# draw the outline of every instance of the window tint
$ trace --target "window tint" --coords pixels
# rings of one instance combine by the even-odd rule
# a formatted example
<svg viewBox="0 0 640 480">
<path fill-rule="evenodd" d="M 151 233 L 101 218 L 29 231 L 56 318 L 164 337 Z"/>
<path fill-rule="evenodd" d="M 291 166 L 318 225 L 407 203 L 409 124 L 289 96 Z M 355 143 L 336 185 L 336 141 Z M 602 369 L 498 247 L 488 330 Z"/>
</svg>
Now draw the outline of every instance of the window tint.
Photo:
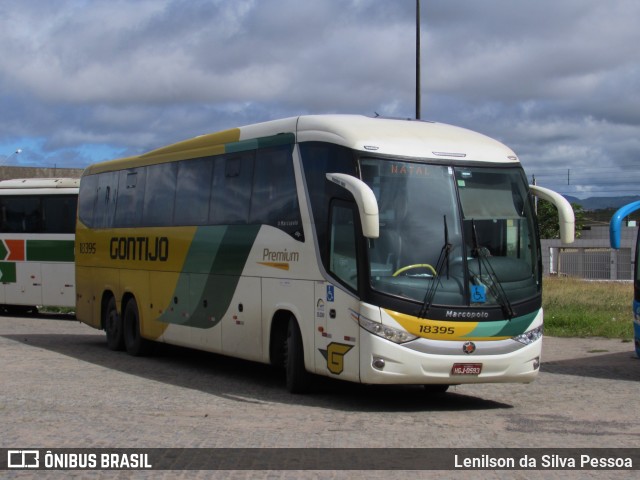
<svg viewBox="0 0 640 480">
<path fill-rule="evenodd" d="M 210 192 L 212 171 L 214 162 L 213 158 L 203 158 L 201 159 L 191 160 L 180 162 L 178 169 L 175 203 L 174 225 L 202 225 L 207 223 L 209 215 Z"/>
<path fill-rule="evenodd" d="M 173 220 L 173 216 L 176 187 L 176 181 L 178 166 L 176 162 L 153 165 L 146 168 L 146 186 L 144 196 L 143 217 L 142 224 L 150 226 L 170 225 Z"/>
<path fill-rule="evenodd" d="M 5 197 L 1 199 L 2 211 L 2 231 L 6 232 L 23 233 L 31 233 L 40 232 L 42 228 L 42 214 L 40 198 L 31 196 L 16 196 L 14 197 Z"/>
<path fill-rule="evenodd" d="M 94 210 L 97 197 L 99 175 L 90 175 L 88 176 L 82 177 L 80 184 L 78 204 L 78 217 L 87 227 L 94 227 Z"/>
<path fill-rule="evenodd" d="M 322 259 L 325 267 L 328 263 L 327 255 L 328 247 L 328 223 L 329 217 L 328 206 L 331 198 L 344 198 L 348 200 L 349 196 L 344 189 L 327 180 L 326 173 L 345 173 L 350 175 L 357 176 L 353 151 L 347 148 L 331 144 L 319 142 L 306 142 L 300 144 L 300 152 L 302 160 L 306 185 L 311 204 L 311 208 Z"/>
<path fill-rule="evenodd" d="M 211 195 L 210 214 L 209 221 L 213 224 L 243 224 L 248 222 L 250 201 L 252 185 L 255 151 L 251 151 L 230 155 L 215 158 Z"/>
<path fill-rule="evenodd" d="M 118 172 L 108 172 L 99 175 L 98 184 L 94 212 L 94 217 L 95 221 L 94 226 L 97 228 L 109 228 L 113 226 L 118 187 Z"/>
<path fill-rule="evenodd" d="M 267 224 L 280 229 L 300 241 L 304 241 L 303 231 L 292 159 L 293 144 L 287 144 L 231 153 L 210 157 L 163 163 L 115 172 L 108 172 L 82 177 L 79 218 L 89 227 L 96 228 L 184 225 L 222 225 Z"/>
<path fill-rule="evenodd" d="M 73 195 L 24 195 L 19 196 L 12 196 L 0 197 L 0 212 L 1 218 L 0 231 L 10 233 L 73 233 L 75 229 L 75 224 L 77 196 Z"/>
<path fill-rule="evenodd" d="M 46 233 L 75 233 L 76 210 L 78 197 L 74 195 L 53 195 L 42 198 L 42 205 L 43 217 L 42 221 L 43 227 L 42 231 Z"/>
<path fill-rule="evenodd" d="M 255 165 L 253 196 L 251 202 L 251 214 L 250 223 L 268 224 L 281 229 L 300 240 L 302 236 L 302 229 L 293 166 L 291 159 L 291 145 L 258 150 Z"/>
<path fill-rule="evenodd" d="M 330 238 L 329 263 L 329 271 L 345 284 L 355 290 L 357 289 L 358 279 L 356 247 L 355 216 L 354 209 L 346 205 L 334 204 L 331 213 Z"/>
<path fill-rule="evenodd" d="M 144 198 L 145 182 L 145 177 L 146 169 L 141 168 L 133 170 L 124 170 L 119 172 L 119 178 L 117 196 L 117 205 L 115 219 L 115 226 L 119 227 L 136 226 L 140 224 L 141 220 L 142 207 Z"/>
</svg>

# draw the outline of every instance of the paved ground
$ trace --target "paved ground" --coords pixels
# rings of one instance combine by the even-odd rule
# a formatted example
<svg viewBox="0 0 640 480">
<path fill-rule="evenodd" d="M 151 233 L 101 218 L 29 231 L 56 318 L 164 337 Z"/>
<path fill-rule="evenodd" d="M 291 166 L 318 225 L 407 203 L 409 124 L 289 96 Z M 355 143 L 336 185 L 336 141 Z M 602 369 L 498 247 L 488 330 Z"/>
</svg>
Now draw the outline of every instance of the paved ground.
<svg viewBox="0 0 640 480">
<path fill-rule="evenodd" d="M 70 319 L 43 316 L 32 318 L 0 317 L 0 408 L 1 448 L 39 448 L 302 447 L 370 447 L 383 448 L 456 447 L 640 448 L 640 361 L 634 357 L 632 344 L 616 340 L 544 338 L 542 373 L 533 384 L 458 386 L 442 397 L 428 397 L 420 387 L 375 387 L 323 381 L 315 395 L 293 396 L 285 391 L 280 373 L 268 366 L 172 347 L 161 348 L 153 357 L 136 358 L 106 349 L 104 334 Z M 261 472 L 158 472 L 136 473 L 136 478 L 348 478 L 449 478 L 445 472 L 325 472 L 267 471 Z M 457 478 L 626 478 L 629 472 L 518 471 L 514 472 L 457 472 Z M 69 472 L 9 472 L 16 478 L 69 478 Z M 93 477 L 130 478 L 128 472 L 71 472 L 77 478 Z"/>
</svg>

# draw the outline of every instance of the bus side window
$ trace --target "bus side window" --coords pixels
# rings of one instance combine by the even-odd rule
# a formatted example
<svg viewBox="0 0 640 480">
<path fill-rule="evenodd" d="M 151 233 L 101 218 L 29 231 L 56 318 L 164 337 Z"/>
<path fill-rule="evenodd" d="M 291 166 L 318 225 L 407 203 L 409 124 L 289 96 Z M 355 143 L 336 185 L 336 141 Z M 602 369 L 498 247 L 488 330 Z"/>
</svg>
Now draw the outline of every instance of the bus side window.
<svg viewBox="0 0 640 480">
<path fill-rule="evenodd" d="M 358 282 L 358 277 L 356 247 L 356 218 L 354 209 L 349 205 L 342 202 L 334 202 L 331 208 L 330 229 L 329 271 L 345 284 L 354 290 L 357 290 Z"/>
<path fill-rule="evenodd" d="M 300 241 L 304 240 L 292 160 L 292 145 L 287 145 L 271 148 L 259 149 L 256 156 L 253 191 L 251 202 L 250 223 L 255 224 L 265 224 L 273 226 L 282 230 Z"/>
<path fill-rule="evenodd" d="M 158 226 L 171 225 L 173 221 L 175 197 L 176 193 L 176 183 L 178 167 L 177 163 L 173 162 L 153 165 L 146 167 L 146 182 L 144 194 L 142 220 L 142 224 L 148 226 Z"/>
<path fill-rule="evenodd" d="M 95 228 L 110 228 L 114 226 L 114 218 L 117 194 L 117 182 L 118 176 L 117 172 L 106 172 L 98 175 L 98 183 L 96 195 L 97 195 L 94 212 L 94 224 Z"/>
<path fill-rule="evenodd" d="M 15 197 L 6 197 L 3 202 L 3 231 L 13 233 L 40 233 L 42 229 L 42 218 L 41 203 L 39 197 L 25 196 L 17 196 Z"/>
<path fill-rule="evenodd" d="M 42 197 L 43 221 L 42 231 L 46 233 L 75 233 L 75 215 L 77 204 L 77 197 L 72 195 L 51 195 Z"/>
<path fill-rule="evenodd" d="M 250 198 L 251 194 L 254 164 L 255 151 L 248 151 L 235 154 L 215 157 L 214 170 L 211 191 L 211 201 L 209 213 L 209 223 L 216 225 L 224 224 L 235 225 L 248 223 Z"/>
<path fill-rule="evenodd" d="M 98 175 L 89 175 L 81 178 L 78 201 L 78 216 L 81 222 L 85 225 L 91 228 L 95 227 L 95 207 L 98 194 Z"/>
<path fill-rule="evenodd" d="M 179 163 L 177 179 L 174 213 L 174 225 L 204 225 L 208 222 L 209 211 L 211 180 L 214 160 L 210 157 L 184 161 Z"/>
<path fill-rule="evenodd" d="M 115 226 L 119 227 L 134 226 L 138 226 L 141 220 L 142 208 L 144 198 L 146 170 L 145 168 L 140 168 L 136 170 L 124 170 L 120 171 L 117 193 L 115 201 Z"/>
</svg>

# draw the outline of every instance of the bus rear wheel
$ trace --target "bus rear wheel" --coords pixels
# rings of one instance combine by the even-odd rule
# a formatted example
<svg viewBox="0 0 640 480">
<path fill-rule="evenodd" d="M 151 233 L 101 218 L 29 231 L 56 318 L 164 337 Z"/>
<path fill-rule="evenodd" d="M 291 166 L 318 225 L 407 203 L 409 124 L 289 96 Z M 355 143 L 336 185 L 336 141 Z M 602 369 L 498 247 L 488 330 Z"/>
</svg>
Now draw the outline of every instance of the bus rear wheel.
<svg viewBox="0 0 640 480">
<path fill-rule="evenodd" d="M 121 318 L 117 311 L 115 298 L 111 297 L 108 302 L 104 314 L 104 327 L 107 339 L 107 345 L 110 350 L 118 351 L 124 349 L 123 327 Z"/>
<path fill-rule="evenodd" d="M 127 302 L 125 309 L 123 323 L 124 343 L 127 353 L 133 356 L 143 356 L 149 354 L 152 346 L 151 342 L 141 336 L 140 330 L 139 311 L 135 299 L 132 299 Z"/>
<path fill-rule="evenodd" d="M 308 392 L 310 385 L 310 375 L 306 370 L 304 362 L 304 351 L 301 334 L 296 320 L 292 317 L 289 321 L 286 341 L 285 344 L 285 357 L 286 385 L 287 389 L 290 393 L 297 394 Z"/>
</svg>

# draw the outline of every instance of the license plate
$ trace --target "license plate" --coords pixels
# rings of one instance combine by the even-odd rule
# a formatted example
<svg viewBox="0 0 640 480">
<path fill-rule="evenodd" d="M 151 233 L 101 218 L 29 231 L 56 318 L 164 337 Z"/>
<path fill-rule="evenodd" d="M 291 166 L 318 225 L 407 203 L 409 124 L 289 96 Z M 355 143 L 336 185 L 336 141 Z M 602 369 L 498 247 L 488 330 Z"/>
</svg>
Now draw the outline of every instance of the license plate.
<svg viewBox="0 0 640 480">
<path fill-rule="evenodd" d="M 482 370 L 482 363 L 457 363 L 453 365 L 451 372 L 452 375 L 479 375 Z"/>
</svg>

